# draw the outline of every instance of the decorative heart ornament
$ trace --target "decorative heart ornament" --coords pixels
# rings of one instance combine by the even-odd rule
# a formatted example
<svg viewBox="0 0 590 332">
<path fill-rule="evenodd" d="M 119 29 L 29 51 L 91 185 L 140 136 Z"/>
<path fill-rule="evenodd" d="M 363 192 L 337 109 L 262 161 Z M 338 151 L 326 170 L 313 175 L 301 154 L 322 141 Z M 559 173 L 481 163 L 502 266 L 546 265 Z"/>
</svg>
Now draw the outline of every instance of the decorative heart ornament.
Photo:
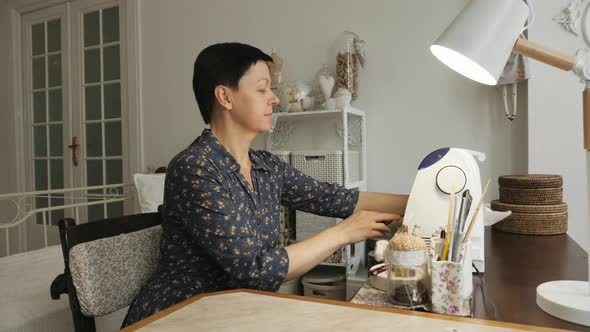
<svg viewBox="0 0 590 332">
<path fill-rule="evenodd" d="M 321 91 L 326 101 L 330 98 L 334 85 L 334 77 L 330 76 L 325 76 L 321 75 L 323 76 L 319 76 L 319 83 Z"/>
</svg>

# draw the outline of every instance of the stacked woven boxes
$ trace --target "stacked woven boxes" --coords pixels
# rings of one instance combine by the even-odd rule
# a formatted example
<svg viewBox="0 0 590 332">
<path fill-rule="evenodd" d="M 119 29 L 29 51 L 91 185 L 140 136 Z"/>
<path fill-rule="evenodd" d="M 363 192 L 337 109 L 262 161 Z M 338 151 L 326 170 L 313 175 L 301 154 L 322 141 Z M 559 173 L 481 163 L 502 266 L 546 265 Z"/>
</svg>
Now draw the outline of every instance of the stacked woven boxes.
<svg viewBox="0 0 590 332">
<path fill-rule="evenodd" d="M 319 181 L 344 185 L 344 155 L 342 151 L 336 150 L 312 150 L 308 151 L 295 151 L 291 152 L 291 165 L 305 174 Z M 338 222 L 337 218 L 322 217 L 307 213 L 297 211 L 296 216 L 296 235 L 297 241 L 302 241 L 316 234 L 325 229 L 333 226 Z M 359 181 L 361 178 L 361 156 L 359 151 L 348 151 L 349 171 L 348 183 Z M 345 247 L 342 247 L 326 259 L 324 262 L 329 263 L 342 263 L 346 257 Z"/>
<path fill-rule="evenodd" d="M 498 211 L 513 211 L 508 218 L 493 225 L 494 229 L 512 233 L 535 235 L 547 235 L 562 234 L 567 232 L 567 224 L 568 218 L 567 205 L 563 200 L 563 178 L 558 175 L 531 174 L 527 175 L 512 175 L 500 176 L 498 180 L 500 199 L 491 202 L 492 209 Z"/>
<path fill-rule="evenodd" d="M 290 244 L 290 242 L 295 240 L 296 227 L 295 226 L 295 216 L 293 211 L 284 206 L 280 206 L 280 222 L 279 245 L 280 247 L 284 247 Z M 273 151 L 273 155 L 274 154 L 286 163 L 290 164 L 290 151 Z"/>
</svg>

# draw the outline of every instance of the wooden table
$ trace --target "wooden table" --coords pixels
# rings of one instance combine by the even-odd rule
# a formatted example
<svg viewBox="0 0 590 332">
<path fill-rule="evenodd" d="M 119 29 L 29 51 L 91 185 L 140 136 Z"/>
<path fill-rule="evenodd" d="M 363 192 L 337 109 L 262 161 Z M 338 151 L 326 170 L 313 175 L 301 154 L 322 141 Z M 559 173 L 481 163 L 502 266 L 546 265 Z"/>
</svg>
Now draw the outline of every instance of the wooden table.
<svg viewBox="0 0 590 332">
<path fill-rule="evenodd" d="M 588 259 L 586 253 L 568 235 L 544 236 L 532 236 L 512 234 L 493 230 L 489 227 L 485 228 L 485 271 L 483 279 L 483 293 L 481 279 L 474 274 L 475 303 L 475 317 L 483 319 L 580 331 L 590 331 L 590 327 L 586 327 L 561 320 L 550 315 L 541 310 L 536 304 L 536 287 L 543 282 L 558 280 L 588 280 Z M 353 302 L 384 306 L 389 305 L 385 295 L 365 284 L 354 298 Z"/>
<path fill-rule="evenodd" d="M 486 227 L 485 234 L 485 260 L 484 286 L 487 303 L 496 305 L 499 320 L 507 322 L 544 326 L 581 331 L 590 331 L 590 327 L 586 327 L 564 321 L 547 314 L 536 305 L 536 287 L 542 283 L 555 280 L 588 280 L 588 257 L 584 250 L 566 234 L 550 236 L 531 236 L 506 233 Z M 481 291 L 476 296 L 476 317 L 487 319 L 495 319 L 489 304 L 487 312 L 482 302 Z M 474 277 L 477 283 L 475 287 L 480 290 L 479 279 Z"/>
<path fill-rule="evenodd" d="M 524 331 L 559 331 L 554 329 L 467 318 L 461 318 L 434 314 L 355 304 L 337 301 L 249 290 L 236 290 L 199 295 L 128 327 L 122 331 L 156 332 L 161 331 L 254 331 L 258 332 L 275 331 L 327 331 L 331 332 L 364 331 L 422 331 L 493 332 Z"/>
</svg>

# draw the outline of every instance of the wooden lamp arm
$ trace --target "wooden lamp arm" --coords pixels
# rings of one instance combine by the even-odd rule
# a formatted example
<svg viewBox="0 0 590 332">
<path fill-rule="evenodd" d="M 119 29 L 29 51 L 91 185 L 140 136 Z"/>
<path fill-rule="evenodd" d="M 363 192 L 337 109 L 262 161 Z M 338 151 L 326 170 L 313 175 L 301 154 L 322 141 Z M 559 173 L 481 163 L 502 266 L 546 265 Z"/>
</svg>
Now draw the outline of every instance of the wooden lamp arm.
<svg viewBox="0 0 590 332">
<path fill-rule="evenodd" d="M 536 43 L 523 38 L 519 38 L 514 46 L 513 51 L 520 54 L 566 71 L 569 71 L 574 69 L 576 61 L 575 57 L 550 49 Z"/>
<path fill-rule="evenodd" d="M 590 91 L 588 87 L 588 79 L 583 72 L 583 69 L 579 70 L 576 67 L 576 58 L 572 56 L 547 48 L 539 44 L 520 37 L 514 46 L 513 51 L 557 68 L 567 71 L 573 71 L 587 83 L 583 93 L 583 113 L 584 135 L 584 147 L 586 150 L 590 150 Z"/>
</svg>

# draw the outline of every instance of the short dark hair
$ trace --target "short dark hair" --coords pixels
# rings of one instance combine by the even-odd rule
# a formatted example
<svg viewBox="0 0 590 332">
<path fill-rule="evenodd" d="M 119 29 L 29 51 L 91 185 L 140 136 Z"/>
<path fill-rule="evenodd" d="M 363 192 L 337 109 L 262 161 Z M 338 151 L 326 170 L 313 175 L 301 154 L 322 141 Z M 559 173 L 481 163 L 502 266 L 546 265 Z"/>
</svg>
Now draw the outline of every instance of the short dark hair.
<svg viewBox="0 0 590 332">
<path fill-rule="evenodd" d="M 215 100 L 214 89 L 220 85 L 225 85 L 237 90 L 239 81 L 246 71 L 253 65 L 260 61 L 272 62 L 272 58 L 268 55 L 257 48 L 249 45 L 234 42 L 232 43 L 220 43 L 209 46 L 200 52 L 195 61 L 192 81 L 194 94 L 202 116 L 205 123 L 209 125 L 211 118 L 211 114 Z"/>
</svg>

